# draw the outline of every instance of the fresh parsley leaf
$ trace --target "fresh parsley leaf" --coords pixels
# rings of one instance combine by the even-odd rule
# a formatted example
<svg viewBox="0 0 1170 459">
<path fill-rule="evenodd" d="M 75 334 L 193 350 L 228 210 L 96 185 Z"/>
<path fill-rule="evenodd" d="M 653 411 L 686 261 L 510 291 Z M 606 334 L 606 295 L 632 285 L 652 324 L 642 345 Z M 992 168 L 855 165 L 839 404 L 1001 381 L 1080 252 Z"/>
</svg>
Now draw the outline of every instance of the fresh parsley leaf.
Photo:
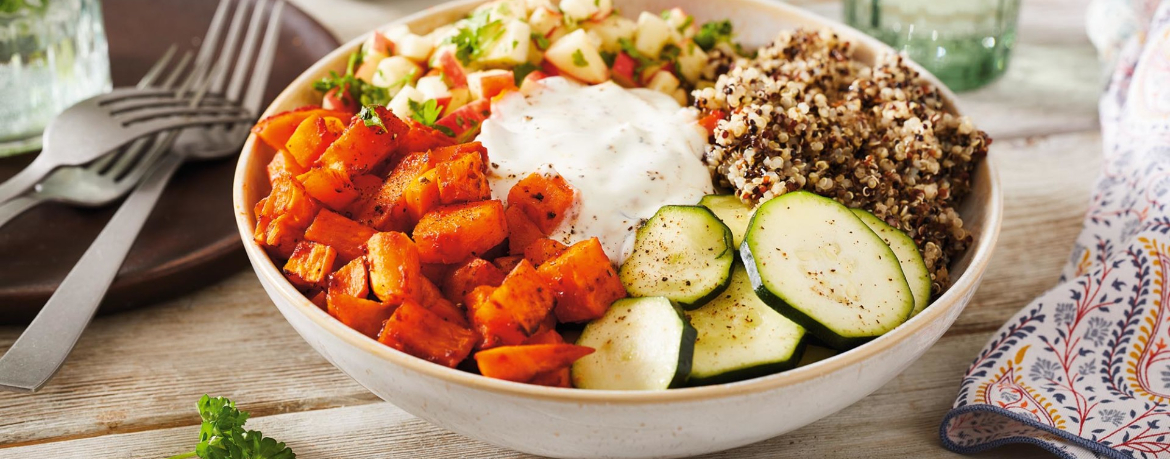
<svg viewBox="0 0 1170 459">
<path fill-rule="evenodd" d="M 450 128 L 446 126 L 440 125 L 434 125 L 433 128 L 450 137 L 455 137 L 456 135 L 454 131 Z"/>
<path fill-rule="evenodd" d="M 514 77 L 515 86 L 520 87 L 525 77 L 534 71 L 539 70 L 539 67 L 529 62 L 525 62 L 519 65 L 518 65 L 512 69 Z"/>
<path fill-rule="evenodd" d="M 660 14 L 661 19 L 665 20 L 669 20 L 671 16 L 671 14 L 670 10 L 663 10 Z"/>
<path fill-rule="evenodd" d="M 341 88 L 354 100 L 359 100 L 363 92 L 364 82 L 354 76 L 354 69 L 361 63 L 361 52 L 356 52 L 350 55 L 344 75 L 339 75 L 335 72 L 331 71 L 329 76 L 316 81 L 311 84 L 314 89 L 323 93 L 327 93 L 335 88 Z"/>
<path fill-rule="evenodd" d="M 23 0 L 0 0 L 0 13 L 17 13 L 26 10 L 36 13 L 42 12 L 46 10 L 49 4 L 50 0 L 41 0 L 37 1 Z"/>
<path fill-rule="evenodd" d="M 379 126 L 385 131 L 387 129 L 382 119 L 373 106 L 364 104 L 358 116 L 364 123 L 368 127 Z"/>
<path fill-rule="evenodd" d="M 694 21 L 694 16 L 687 15 L 683 23 L 677 28 L 679 33 L 683 33 L 686 29 L 692 25 Z"/>
<path fill-rule="evenodd" d="M 588 63 L 583 55 L 583 53 L 579 48 L 573 52 L 572 56 L 573 64 L 578 67 L 584 67 L 588 65 Z"/>
<path fill-rule="evenodd" d="M 660 60 L 671 62 L 675 62 L 681 52 L 681 48 L 676 45 L 671 43 L 665 45 L 662 49 L 660 53 Z"/>
<path fill-rule="evenodd" d="M 549 40 L 544 36 L 536 33 L 532 33 L 531 38 L 534 42 L 537 48 L 541 51 L 547 50 L 550 45 Z"/>
<path fill-rule="evenodd" d="M 295 453 L 283 443 L 264 436 L 260 431 L 244 430 L 244 425 L 249 417 L 248 413 L 237 409 L 232 401 L 223 397 L 212 397 L 205 395 L 196 403 L 201 419 L 200 440 L 193 451 L 174 456 L 169 459 L 179 459 L 197 457 L 204 459 L 295 459 Z"/>
<path fill-rule="evenodd" d="M 623 38 L 618 40 L 621 49 L 638 63 L 634 72 L 639 73 L 646 68 L 656 64 L 655 60 L 644 55 L 636 49 L 633 43 L 629 39 Z"/>
<path fill-rule="evenodd" d="M 368 84 L 363 84 L 360 92 L 359 103 L 364 106 L 367 105 L 372 105 L 385 106 L 393 98 L 388 88 L 384 88 Z"/>
<path fill-rule="evenodd" d="M 607 67 L 613 67 L 617 54 L 612 52 L 606 51 L 599 51 L 600 56 Z"/>
<path fill-rule="evenodd" d="M 432 127 L 442 113 L 442 109 L 437 105 L 437 101 L 433 99 L 428 100 L 424 103 L 420 103 L 408 98 L 408 104 L 411 111 L 411 118 L 425 126 Z"/>
<path fill-rule="evenodd" d="M 452 44 L 456 46 L 455 54 L 457 59 L 467 66 L 471 61 L 480 57 L 488 50 L 490 44 L 494 43 L 507 30 L 502 20 L 492 20 L 490 10 L 486 10 L 474 14 L 467 19 L 466 23 L 457 29 L 457 33 L 444 40 L 444 44 Z"/>
<path fill-rule="evenodd" d="M 712 21 L 702 24 L 699 31 L 694 38 L 695 43 L 699 45 L 704 51 L 708 51 L 714 47 L 718 42 L 731 42 L 733 31 L 733 26 L 729 20 Z"/>
</svg>

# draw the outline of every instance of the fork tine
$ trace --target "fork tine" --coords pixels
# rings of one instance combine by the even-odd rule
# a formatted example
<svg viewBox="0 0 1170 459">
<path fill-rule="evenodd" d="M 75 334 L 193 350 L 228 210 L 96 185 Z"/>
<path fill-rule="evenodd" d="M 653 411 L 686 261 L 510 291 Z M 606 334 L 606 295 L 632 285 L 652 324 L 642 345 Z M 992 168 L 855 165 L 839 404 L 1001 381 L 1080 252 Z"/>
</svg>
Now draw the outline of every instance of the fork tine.
<svg viewBox="0 0 1170 459">
<path fill-rule="evenodd" d="M 244 113 L 248 111 L 240 107 L 233 105 L 226 106 L 203 106 L 171 107 L 149 108 L 135 111 L 126 118 L 121 120 L 124 125 L 130 125 L 156 118 L 183 116 L 197 117 L 207 115 L 215 116 L 232 115 Z"/>
<path fill-rule="evenodd" d="M 218 43 L 219 35 L 221 30 L 229 8 L 233 0 L 221 0 L 218 5 L 212 20 L 202 42 L 196 62 L 196 67 L 206 66 L 211 59 Z"/>
<path fill-rule="evenodd" d="M 163 71 L 177 50 L 177 45 L 172 43 L 164 54 L 147 72 L 141 79 L 136 86 L 139 88 L 146 88 L 153 85 L 154 81 Z"/>
<path fill-rule="evenodd" d="M 217 65 L 222 67 L 213 77 L 213 82 L 209 90 L 214 93 L 222 93 L 226 82 L 227 74 L 227 70 L 231 61 L 239 49 L 238 44 L 245 20 L 247 9 L 242 1 L 238 5 L 225 39 L 224 44 L 220 51 Z"/>
<path fill-rule="evenodd" d="M 192 57 L 191 51 L 187 51 L 182 57 L 179 62 L 164 82 L 159 86 L 163 88 L 171 88 L 182 74 L 184 74 L 184 69 L 186 68 Z"/>
<path fill-rule="evenodd" d="M 246 123 L 255 121 L 255 116 L 248 113 L 232 113 L 215 115 L 208 114 L 176 117 L 155 118 L 132 124 L 126 130 L 140 136 L 149 135 L 156 132 L 202 126 L 222 125 L 240 123 Z"/>
<path fill-rule="evenodd" d="M 263 8 L 268 5 L 266 0 L 256 0 L 253 10 L 250 23 L 244 40 L 244 44 L 241 46 L 239 55 L 236 60 L 236 64 L 225 96 L 230 100 L 238 101 L 246 78 L 259 34 L 260 28 L 260 23 L 263 18 Z"/>
<path fill-rule="evenodd" d="M 244 97 L 240 102 L 242 107 L 249 110 L 255 115 L 259 115 L 264 94 L 273 64 L 277 47 L 280 30 L 280 18 L 285 4 L 284 0 L 277 0 L 270 13 L 266 31 L 259 53 L 255 61 L 253 72 L 249 77 L 249 86 Z"/>
</svg>

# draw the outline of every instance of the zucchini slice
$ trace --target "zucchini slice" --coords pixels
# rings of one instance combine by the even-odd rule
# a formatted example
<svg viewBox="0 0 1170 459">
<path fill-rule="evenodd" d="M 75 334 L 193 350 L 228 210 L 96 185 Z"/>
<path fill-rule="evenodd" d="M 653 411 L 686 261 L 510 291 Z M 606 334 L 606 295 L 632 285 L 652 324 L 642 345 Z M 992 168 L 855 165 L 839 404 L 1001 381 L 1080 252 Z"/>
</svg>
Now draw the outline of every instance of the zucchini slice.
<svg viewBox="0 0 1170 459">
<path fill-rule="evenodd" d="M 660 208 L 637 232 L 632 252 L 619 269 L 619 277 L 630 295 L 636 297 L 649 297 L 662 296 L 689 310 L 697 307 L 719 294 L 727 285 L 735 258 L 735 251 L 731 231 L 708 208 L 692 205 L 671 205 Z"/>
<path fill-rule="evenodd" d="M 571 368 L 571 381 L 576 388 L 613 390 L 659 390 L 681 386 L 690 374 L 696 333 L 686 320 L 681 310 L 668 299 L 661 297 L 627 298 L 614 302 L 602 317 L 591 322 L 586 326 L 576 344 L 593 348 L 595 352 L 574 362 Z"/>
<path fill-rule="evenodd" d="M 688 385 L 701 385 L 731 382 L 774 373 L 792 368 L 800 361 L 804 346 L 805 329 L 777 312 L 761 301 L 753 289 L 745 267 L 737 265 L 733 270 L 730 286 L 715 299 L 700 308 L 686 313 L 691 324 L 697 331 L 693 361 Z"/>
<path fill-rule="evenodd" d="M 741 250 L 741 254 L 757 294 L 768 304 L 833 348 L 846 350 L 886 333 L 907 320 L 914 308 L 914 298 L 897 258 L 889 246 L 844 205 L 809 192 L 795 191 L 772 199 L 759 206 L 749 224 Z"/>
<path fill-rule="evenodd" d="M 706 207 L 712 211 L 730 230 L 733 236 L 733 246 L 739 248 L 748 223 L 752 215 L 753 207 L 745 203 L 733 194 L 723 194 L 721 195 L 706 195 L 699 201 L 699 205 Z"/>
<path fill-rule="evenodd" d="M 886 223 L 869 212 L 861 209 L 852 209 L 853 213 L 859 217 L 866 225 L 889 245 L 898 259 L 902 270 L 913 293 L 915 306 L 911 316 L 916 315 L 928 306 L 930 302 L 932 283 L 930 276 L 919 249 L 911 237 L 904 232 Z"/>
</svg>

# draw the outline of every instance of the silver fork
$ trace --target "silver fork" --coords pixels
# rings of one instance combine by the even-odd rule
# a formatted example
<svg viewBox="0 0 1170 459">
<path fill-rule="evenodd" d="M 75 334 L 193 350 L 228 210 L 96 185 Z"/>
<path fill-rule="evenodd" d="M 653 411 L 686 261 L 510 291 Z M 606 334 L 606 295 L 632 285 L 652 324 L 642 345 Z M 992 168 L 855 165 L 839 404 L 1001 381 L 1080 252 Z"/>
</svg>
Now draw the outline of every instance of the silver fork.
<svg viewBox="0 0 1170 459">
<path fill-rule="evenodd" d="M 94 207 L 108 204 L 129 192 L 142 178 L 159 154 L 166 149 L 176 135 L 172 131 L 135 141 L 121 151 L 107 155 L 85 166 L 66 166 L 55 169 L 29 192 L 0 204 L 0 227 L 34 206 L 47 202 L 58 202 L 81 207 Z M 178 47 L 172 45 L 135 86 L 139 88 L 173 89 L 193 57 L 187 52 L 171 70 L 166 70 Z M 219 5 L 212 19 L 208 34 L 203 41 L 194 66 L 205 67 L 213 56 L 218 44 L 218 36 L 211 33 L 219 29 L 226 17 L 230 2 L 224 0 Z M 207 138 L 193 139 L 189 136 L 180 137 L 180 146 L 188 141 L 199 142 L 201 148 L 231 150 L 239 147 L 232 142 L 217 142 Z M 194 73 L 189 73 L 178 90 L 184 91 L 194 84 Z M 164 81 L 156 85 L 155 81 L 165 72 L 169 72 Z"/>
<path fill-rule="evenodd" d="M 94 313 L 144 223 L 173 174 L 184 161 L 191 159 L 208 159 L 225 156 L 224 152 L 181 149 L 164 154 L 151 168 L 144 179 L 122 205 L 29 326 L 0 360 L 0 388 L 29 392 L 39 389 L 55 374 L 69 354 Z M 252 113 L 258 113 L 275 54 L 279 29 L 279 19 L 284 6 L 283 0 L 256 0 L 251 21 L 229 85 L 227 100 L 241 101 L 241 106 Z M 225 48 L 218 60 L 212 90 L 219 92 L 225 82 L 218 72 L 225 72 L 234 50 Z M 237 13 L 228 32 L 229 44 L 236 42 L 243 17 Z M 247 71 L 261 27 L 264 34 L 252 71 Z M 248 129 L 215 127 L 237 137 L 242 144 Z M 260 27 L 264 10 L 268 3 L 272 5 L 267 25 Z M 249 81 L 245 92 L 243 80 Z"/>
</svg>

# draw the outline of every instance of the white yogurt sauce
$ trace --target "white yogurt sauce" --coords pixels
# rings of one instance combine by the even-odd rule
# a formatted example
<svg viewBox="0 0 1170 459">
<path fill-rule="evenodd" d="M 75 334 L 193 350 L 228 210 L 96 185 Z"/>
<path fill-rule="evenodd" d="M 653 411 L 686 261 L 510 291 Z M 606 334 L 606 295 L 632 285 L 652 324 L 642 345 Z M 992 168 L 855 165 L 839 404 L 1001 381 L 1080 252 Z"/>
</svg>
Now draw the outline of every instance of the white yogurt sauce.
<svg viewBox="0 0 1170 459">
<path fill-rule="evenodd" d="M 578 192 L 576 205 L 550 238 L 569 244 L 597 236 L 611 260 L 620 263 L 627 255 L 627 241 L 642 220 L 651 217 L 661 206 L 671 204 L 696 204 L 702 196 L 714 192 L 711 176 L 701 159 L 706 142 L 705 133 L 697 123 L 697 111 L 682 107 L 672 97 L 647 89 L 625 89 L 611 82 L 592 86 L 583 86 L 559 77 L 542 80 L 539 89 L 528 95 L 513 93 L 496 102 L 477 139 L 487 148 L 491 162 L 489 179 L 494 197 L 506 201 L 508 192 L 517 181 L 534 172 L 548 172 L 550 167 L 564 177 Z"/>
</svg>

